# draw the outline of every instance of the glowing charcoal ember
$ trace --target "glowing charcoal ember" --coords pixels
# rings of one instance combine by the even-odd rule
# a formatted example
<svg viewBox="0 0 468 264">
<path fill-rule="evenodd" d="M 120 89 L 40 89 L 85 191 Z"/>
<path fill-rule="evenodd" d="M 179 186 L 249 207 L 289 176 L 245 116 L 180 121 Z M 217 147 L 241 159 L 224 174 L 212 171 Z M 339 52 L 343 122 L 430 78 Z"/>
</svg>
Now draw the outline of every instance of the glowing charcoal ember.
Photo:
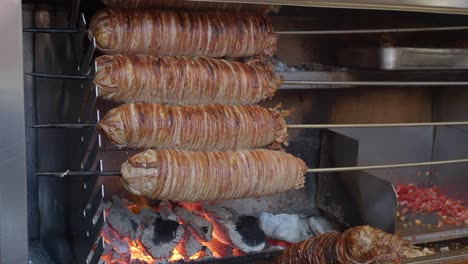
<svg viewBox="0 0 468 264">
<path fill-rule="evenodd" d="M 129 235 L 125 236 L 106 222 L 101 234 L 105 242 L 105 247 L 101 258 L 105 263 L 116 264 L 124 263 L 139 264 L 165 264 L 173 262 L 215 258 L 224 258 L 242 256 L 251 252 L 280 250 L 287 246 L 286 242 L 273 240 L 267 237 L 261 228 L 259 219 L 253 216 L 239 215 L 231 209 L 198 203 L 190 203 L 176 204 L 165 201 L 159 203 L 157 207 L 151 208 L 147 202 L 138 201 L 134 204 L 127 201 L 114 198 L 114 204 L 107 206 L 104 210 L 105 215 L 113 217 L 122 216 L 113 220 L 115 222 L 121 221 L 128 223 L 133 221 L 136 225 L 136 232 L 130 232 L 126 229 L 121 229 Z M 111 213 L 112 207 L 124 211 L 118 214 Z M 135 235 L 134 239 L 129 237 Z"/>
<path fill-rule="evenodd" d="M 122 202 L 118 197 L 114 196 L 113 198 L 114 202 L 107 216 L 107 221 L 112 228 L 118 232 L 121 236 L 132 238 L 130 239 L 135 239 L 139 223 L 139 221 L 136 217 Z"/>
<path fill-rule="evenodd" d="M 186 224 L 190 226 L 194 231 L 196 231 L 199 237 L 203 238 L 204 241 L 210 241 L 212 238 L 212 234 L 213 228 L 211 223 L 202 217 L 195 214 L 181 207 L 175 207 L 174 212 L 179 218 L 184 220 Z"/>
<path fill-rule="evenodd" d="M 214 237 L 218 238 L 223 243 L 233 245 L 244 252 L 256 252 L 265 248 L 265 235 L 259 226 L 259 220 L 255 217 L 243 215 L 239 216 L 234 213 L 229 211 L 224 208 L 206 205 L 204 209 L 209 213 L 205 216 L 209 217 L 209 220 L 213 223 Z"/>
<path fill-rule="evenodd" d="M 144 230 L 140 239 L 142 243 L 151 255 L 155 258 L 167 258 L 171 257 L 174 249 L 182 239 L 184 232 L 183 227 L 176 222 L 172 220 L 157 218 L 149 227 Z"/>
</svg>

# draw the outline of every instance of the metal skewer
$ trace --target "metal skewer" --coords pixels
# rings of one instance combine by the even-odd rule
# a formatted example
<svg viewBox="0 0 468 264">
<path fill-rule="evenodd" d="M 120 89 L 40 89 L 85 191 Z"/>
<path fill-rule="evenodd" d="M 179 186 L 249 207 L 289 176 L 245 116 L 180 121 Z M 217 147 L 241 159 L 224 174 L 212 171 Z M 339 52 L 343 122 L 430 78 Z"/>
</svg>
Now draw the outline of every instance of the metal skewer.
<svg viewBox="0 0 468 264">
<path fill-rule="evenodd" d="M 285 85 L 340 85 L 365 86 L 463 86 L 468 85 L 468 81 L 331 81 L 309 80 L 286 80 L 282 83 Z M 91 75 L 70 75 L 64 74 L 42 73 L 26 73 L 27 75 L 32 76 L 38 78 L 61 79 L 80 80 L 93 80 L 95 76 Z M 303 88 L 299 87 L 294 89 L 312 89 L 308 87 Z"/>
<path fill-rule="evenodd" d="M 52 176 L 56 177 L 75 176 L 95 176 L 99 175 L 100 176 L 121 176 L 121 172 L 119 171 L 103 171 L 105 172 L 99 171 L 67 171 L 63 172 L 37 172 L 36 175 L 41 176 Z"/>
<path fill-rule="evenodd" d="M 422 166 L 439 165 L 444 165 L 462 163 L 468 163 L 468 159 L 454 159 L 456 160 L 433 161 L 428 162 L 408 163 L 393 164 L 385 165 L 360 166 L 348 167 L 323 168 L 308 169 L 307 172 L 313 173 L 334 172 L 356 171 L 363 170 L 369 170 L 388 169 L 393 168 L 416 167 Z"/>
<path fill-rule="evenodd" d="M 97 124 L 37 124 L 39 125 L 34 125 L 33 128 L 69 128 L 74 129 L 89 128 L 93 128 L 97 126 Z"/>
<path fill-rule="evenodd" d="M 284 81 L 284 85 L 344 85 L 367 86 L 463 86 L 468 85 L 468 81 L 449 81 L 445 82 L 441 81 L 326 81 L 304 80 L 288 80 Z M 305 89 L 310 89 L 309 87 Z"/>
<path fill-rule="evenodd" d="M 275 31 L 276 34 L 285 35 L 322 35 L 345 34 L 364 34 L 387 33 L 394 33 L 417 32 L 444 31 L 468 30 L 468 26 L 447 26 L 445 27 L 426 27 L 404 28 L 396 28 L 374 29 L 355 29 L 333 30 L 303 30 L 305 31 L 297 30 L 283 30 Z M 74 29 L 64 28 L 24 28 L 23 32 L 41 33 L 66 34 L 71 34 L 82 33 L 87 30 L 83 28 Z"/>
<path fill-rule="evenodd" d="M 59 28 L 25 28 L 24 27 L 23 32 L 40 33 L 52 33 L 57 34 L 55 33 L 67 34 L 71 34 L 82 33 L 86 31 L 85 29 L 77 29 Z"/>
<path fill-rule="evenodd" d="M 94 76 L 90 75 L 71 75 L 63 74 L 43 73 L 26 73 L 26 75 L 27 75 L 39 78 L 58 79 L 62 79 L 81 80 L 93 80 L 94 78 Z"/>
<path fill-rule="evenodd" d="M 449 26 L 445 27 L 426 27 L 404 28 L 397 28 L 375 29 L 356 29 L 334 30 L 317 30 L 295 31 L 293 30 L 289 31 L 285 30 L 286 31 L 275 31 L 275 33 L 282 35 L 321 35 L 344 34 L 363 34 L 386 33 L 393 33 L 416 32 L 441 31 L 467 30 L 468 30 L 468 26 Z"/>
<path fill-rule="evenodd" d="M 293 129 L 296 128 L 327 129 L 342 128 L 370 128 L 393 127 L 412 127 L 435 126 L 433 127 L 442 126 L 464 126 L 468 125 L 468 121 L 460 121 L 456 122 L 436 122 L 414 123 L 390 123 L 368 124 L 290 124 L 286 126 Z M 97 124 L 40 124 L 32 126 L 35 128 L 70 128 L 74 129 L 87 128 L 92 128 L 97 126 Z"/>
<path fill-rule="evenodd" d="M 322 129 L 345 128 L 372 128 L 395 127 L 412 127 L 435 126 L 433 127 L 442 126 L 461 126 L 468 125 L 468 121 L 462 121 L 458 122 L 437 122 L 415 123 L 387 123 L 365 124 L 291 124 L 286 126 L 289 128 L 309 128 Z"/>
<path fill-rule="evenodd" d="M 395 168 L 414 167 L 436 165 L 445 165 L 461 163 L 468 163 L 468 159 L 456 159 L 454 160 L 432 161 L 428 162 L 408 163 L 390 164 L 382 165 L 362 166 L 344 167 L 326 168 L 322 168 L 308 169 L 307 172 L 310 173 L 339 172 L 352 171 L 367 170 L 371 170 L 386 169 Z M 53 176 L 57 177 L 74 176 L 92 176 L 96 175 L 103 176 L 121 176 L 121 172 L 117 171 L 102 171 L 104 172 L 96 171 L 67 171 L 63 172 L 37 172 L 36 175 L 41 176 Z"/>
</svg>

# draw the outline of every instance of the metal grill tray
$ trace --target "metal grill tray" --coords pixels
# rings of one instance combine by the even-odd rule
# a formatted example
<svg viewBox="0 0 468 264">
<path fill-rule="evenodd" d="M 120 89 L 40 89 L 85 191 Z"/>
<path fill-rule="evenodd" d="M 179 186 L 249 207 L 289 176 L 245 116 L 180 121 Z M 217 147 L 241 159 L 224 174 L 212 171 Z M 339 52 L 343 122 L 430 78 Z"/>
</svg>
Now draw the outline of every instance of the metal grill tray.
<svg viewBox="0 0 468 264">
<path fill-rule="evenodd" d="M 371 69 L 392 70 L 441 70 L 468 69 L 468 49 L 450 49 L 428 48 L 394 47 L 385 47 L 381 48 L 349 48 L 341 49 L 338 54 L 338 62 L 341 66 Z"/>
</svg>

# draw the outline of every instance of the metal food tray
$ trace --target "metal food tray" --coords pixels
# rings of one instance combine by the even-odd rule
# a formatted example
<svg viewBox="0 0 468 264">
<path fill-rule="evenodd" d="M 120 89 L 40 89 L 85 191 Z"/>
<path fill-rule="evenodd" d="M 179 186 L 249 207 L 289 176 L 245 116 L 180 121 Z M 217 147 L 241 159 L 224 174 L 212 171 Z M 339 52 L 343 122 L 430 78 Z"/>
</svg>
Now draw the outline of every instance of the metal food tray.
<svg viewBox="0 0 468 264">
<path fill-rule="evenodd" d="M 394 70 L 441 70 L 468 69 L 468 49 L 450 49 L 428 48 L 391 47 L 383 47 L 381 48 L 349 48 L 341 49 L 338 53 L 338 62 L 341 66 L 362 68 L 369 69 Z"/>
</svg>

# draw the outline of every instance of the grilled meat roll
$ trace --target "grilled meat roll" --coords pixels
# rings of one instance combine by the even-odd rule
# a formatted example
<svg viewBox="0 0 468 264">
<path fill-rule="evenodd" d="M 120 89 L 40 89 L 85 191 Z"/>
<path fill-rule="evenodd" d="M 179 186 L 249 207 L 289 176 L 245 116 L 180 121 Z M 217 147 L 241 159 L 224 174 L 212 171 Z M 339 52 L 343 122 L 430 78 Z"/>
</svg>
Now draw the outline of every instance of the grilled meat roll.
<svg viewBox="0 0 468 264">
<path fill-rule="evenodd" d="M 281 78 L 275 75 L 272 66 L 264 63 L 245 63 L 200 57 L 155 57 L 147 55 L 107 55 L 96 58 L 97 70 L 94 82 L 99 87 L 101 96 L 106 99 L 118 102 L 147 102 L 177 105 L 198 104 L 252 104 L 272 96 L 276 90 L 282 83 Z"/>
<path fill-rule="evenodd" d="M 266 13 L 273 10 L 275 6 L 267 5 L 255 4 L 233 3 L 222 3 L 198 1 L 172 0 L 100 0 L 106 5 L 112 7 L 135 8 L 170 8 L 188 10 L 220 10 L 236 12 L 247 12 L 245 11 L 255 12 Z"/>
<path fill-rule="evenodd" d="M 284 250 L 282 254 L 277 261 L 278 264 L 307 264 L 311 263 L 330 264 L 341 263 L 339 264 L 378 263 L 397 262 L 402 258 L 409 256 L 421 256 L 422 252 L 405 244 L 403 240 L 396 235 L 389 234 L 381 230 L 368 226 L 359 226 L 347 230 L 341 234 L 339 233 L 328 233 L 308 239 L 299 244 L 295 245 Z"/>
<path fill-rule="evenodd" d="M 230 151 L 215 151 L 209 152 L 197 151 L 167 150 L 148 150 L 130 157 L 122 166 L 121 172 L 124 185 L 130 192 L 139 195 L 144 195 L 154 199 L 181 201 L 200 201 L 256 197 L 269 195 L 303 187 L 304 183 L 304 174 L 307 168 L 302 160 L 284 152 L 263 149 Z"/>
<path fill-rule="evenodd" d="M 221 150 L 254 148 L 268 146 L 272 148 L 280 148 L 282 144 L 287 144 L 287 127 L 283 117 L 289 114 L 289 111 L 281 111 L 277 109 L 269 109 L 254 105 L 243 105 L 235 106 L 217 105 L 195 106 L 168 106 L 156 104 L 137 103 L 123 105 L 109 111 L 100 123 L 98 127 L 108 140 L 121 147 L 142 148 L 176 148 L 192 150 Z"/>
<path fill-rule="evenodd" d="M 184 55 L 189 56 L 224 57 L 247 57 L 261 54 L 272 55 L 276 49 L 277 36 L 273 33 L 271 22 L 267 16 L 259 14 L 240 14 L 225 12 L 190 12 L 162 10 L 149 10 L 106 8 L 97 13 L 91 21 L 89 35 L 96 37 L 96 45 L 99 50 L 106 54 L 128 53 L 147 54 L 166 56 Z"/>
</svg>

